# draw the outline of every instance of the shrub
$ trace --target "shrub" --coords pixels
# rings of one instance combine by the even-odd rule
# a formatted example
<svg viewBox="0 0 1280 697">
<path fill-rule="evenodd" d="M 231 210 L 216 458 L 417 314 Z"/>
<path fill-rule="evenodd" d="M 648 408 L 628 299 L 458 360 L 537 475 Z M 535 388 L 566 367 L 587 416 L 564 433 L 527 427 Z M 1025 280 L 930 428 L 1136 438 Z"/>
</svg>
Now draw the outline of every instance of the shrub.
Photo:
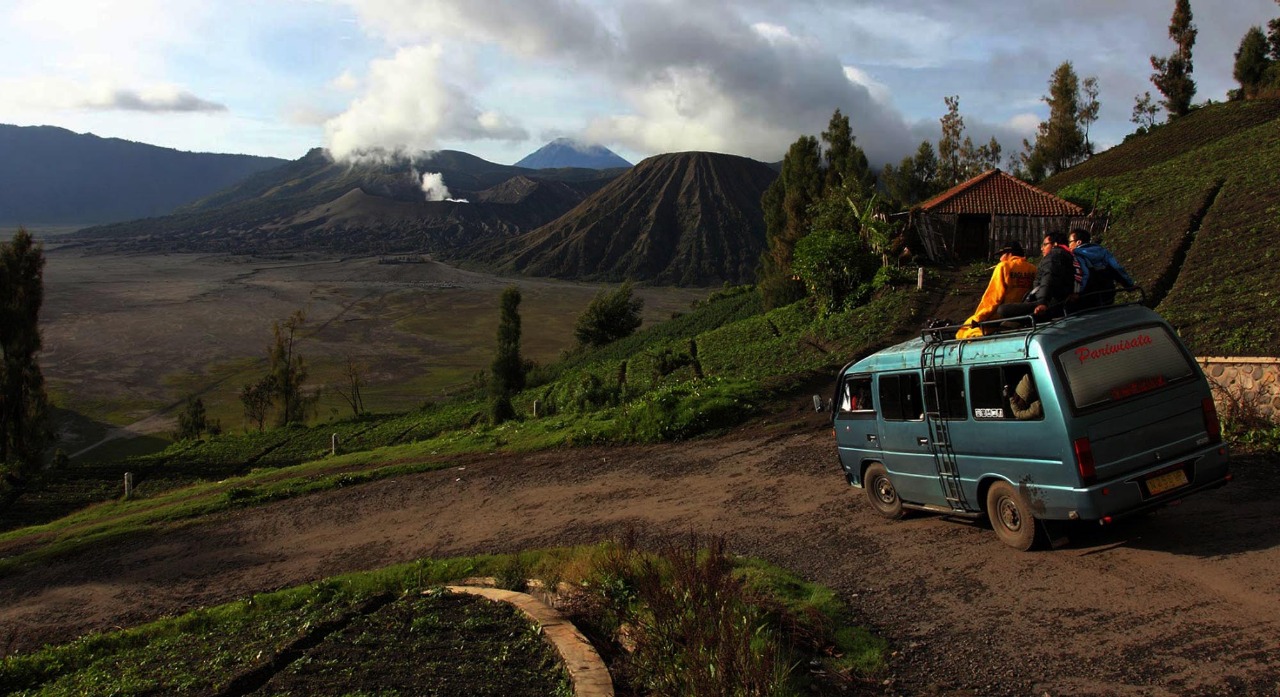
<svg viewBox="0 0 1280 697">
<path fill-rule="evenodd" d="M 713 378 L 688 382 L 659 388 L 633 403 L 629 411 L 629 430 L 635 439 L 645 441 L 679 440 L 739 424 L 754 412 L 761 390 L 756 383 L 741 381 L 728 381 Z"/>
<path fill-rule="evenodd" d="M 658 555 L 644 555 L 629 544 L 615 545 L 600 561 L 592 584 L 616 617 L 615 626 L 628 626 L 635 649 L 621 661 L 620 671 L 625 681 L 652 694 L 672 695 L 727 696 L 776 694 L 787 680 L 787 665 L 782 659 L 783 650 L 765 612 L 754 602 L 758 598 L 737 578 L 723 538 L 714 539 L 704 551 L 693 534 L 682 540 L 664 542 Z"/>
<path fill-rule="evenodd" d="M 602 346 L 631 335 L 642 324 L 643 299 L 633 298 L 633 289 L 630 281 L 626 281 L 614 292 L 603 291 L 594 298 L 578 319 L 574 330 L 576 339 L 581 346 L 592 347 Z"/>
</svg>

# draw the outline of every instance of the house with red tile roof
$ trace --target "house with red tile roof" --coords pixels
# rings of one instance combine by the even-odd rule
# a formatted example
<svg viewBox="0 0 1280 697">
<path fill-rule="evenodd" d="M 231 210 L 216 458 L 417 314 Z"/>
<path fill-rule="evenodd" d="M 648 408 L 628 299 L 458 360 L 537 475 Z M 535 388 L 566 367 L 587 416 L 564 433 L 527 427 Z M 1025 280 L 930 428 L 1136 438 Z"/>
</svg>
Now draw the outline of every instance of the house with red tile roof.
<svg viewBox="0 0 1280 697">
<path fill-rule="evenodd" d="M 998 169 L 992 169 L 959 184 L 916 206 L 911 212 L 910 220 L 926 254 L 936 261 L 987 259 L 1008 240 L 1019 240 L 1028 251 L 1037 250 L 1045 233 L 1057 231 L 1067 233 L 1072 226 L 1083 226 L 1092 230 L 1103 221 L 1087 215 L 1083 208 L 1038 188 Z"/>
</svg>

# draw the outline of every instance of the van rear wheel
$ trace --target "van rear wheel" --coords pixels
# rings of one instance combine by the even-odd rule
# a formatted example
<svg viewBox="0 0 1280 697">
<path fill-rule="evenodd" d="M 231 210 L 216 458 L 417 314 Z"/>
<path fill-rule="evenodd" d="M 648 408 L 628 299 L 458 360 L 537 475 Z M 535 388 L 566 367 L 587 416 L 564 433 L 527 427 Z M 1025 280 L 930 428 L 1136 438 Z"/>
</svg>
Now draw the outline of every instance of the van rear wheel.
<svg viewBox="0 0 1280 697">
<path fill-rule="evenodd" d="M 878 513 L 887 518 L 896 520 L 904 517 L 905 511 L 901 500 L 898 496 L 883 464 L 877 462 L 871 464 L 867 469 L 864 476 L 864 486 L 871 504 Z"/>
<path fill-rule="evenodd" d="M 1019 491 L 1009 483 L 1001 481 L 992 485 L 987 493 L 987 513 L 993 528 L 1002 542 L 1020 551 L 1028 551 L 1035 545 L 1037 524 L 1025 499 Z"/>
</svg>

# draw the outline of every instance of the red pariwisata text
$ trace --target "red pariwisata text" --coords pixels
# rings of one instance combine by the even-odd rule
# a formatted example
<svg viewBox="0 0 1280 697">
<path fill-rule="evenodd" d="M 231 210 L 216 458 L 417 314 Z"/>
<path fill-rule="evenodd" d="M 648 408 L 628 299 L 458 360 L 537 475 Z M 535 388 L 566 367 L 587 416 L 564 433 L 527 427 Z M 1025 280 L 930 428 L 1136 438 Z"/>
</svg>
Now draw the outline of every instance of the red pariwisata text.
<svg viewBox="0 0 1280 697">
<path fill-rule="evenodd" d="M 1150 345 L 1152 341 L 1151 337 L 1145 333 L 1136 337 L 1115 343 L 1109 343 L 1099 348 L 1092 348 L 1085 346 L 1076 349 L 1075 354 L 1080 363 L 1112 355 L 1132 349 Z"/>
</svg>

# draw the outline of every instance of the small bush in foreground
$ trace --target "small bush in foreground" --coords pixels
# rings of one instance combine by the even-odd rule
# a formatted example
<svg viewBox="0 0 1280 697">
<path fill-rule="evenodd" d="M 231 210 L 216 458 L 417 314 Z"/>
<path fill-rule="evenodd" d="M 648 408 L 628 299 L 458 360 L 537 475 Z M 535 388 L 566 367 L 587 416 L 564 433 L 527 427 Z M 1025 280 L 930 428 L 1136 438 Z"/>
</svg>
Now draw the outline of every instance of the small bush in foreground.
<svg viewBox="0 0 1280 697">
<path fill-rule="evenodd" d="M 823 686 L 844 685 L 883 667 L 884 644 L 860 629 L 838 626 L 843 607 L 831 591 L 819 588 L 762 563 L 736 559 L 729 554 L 724 538 L 704 540 L 691 533 L 685 537 L 660 541 L 655 552 L 640 552 L 635 535 L 605 547 L 586 583 L 598 604 L 588 616 L 597 631 L 613 636 L 622 648 L 613 662 L 615 680 L 643 694 L 726 697 L 800 694 Z"/>
</svg>

